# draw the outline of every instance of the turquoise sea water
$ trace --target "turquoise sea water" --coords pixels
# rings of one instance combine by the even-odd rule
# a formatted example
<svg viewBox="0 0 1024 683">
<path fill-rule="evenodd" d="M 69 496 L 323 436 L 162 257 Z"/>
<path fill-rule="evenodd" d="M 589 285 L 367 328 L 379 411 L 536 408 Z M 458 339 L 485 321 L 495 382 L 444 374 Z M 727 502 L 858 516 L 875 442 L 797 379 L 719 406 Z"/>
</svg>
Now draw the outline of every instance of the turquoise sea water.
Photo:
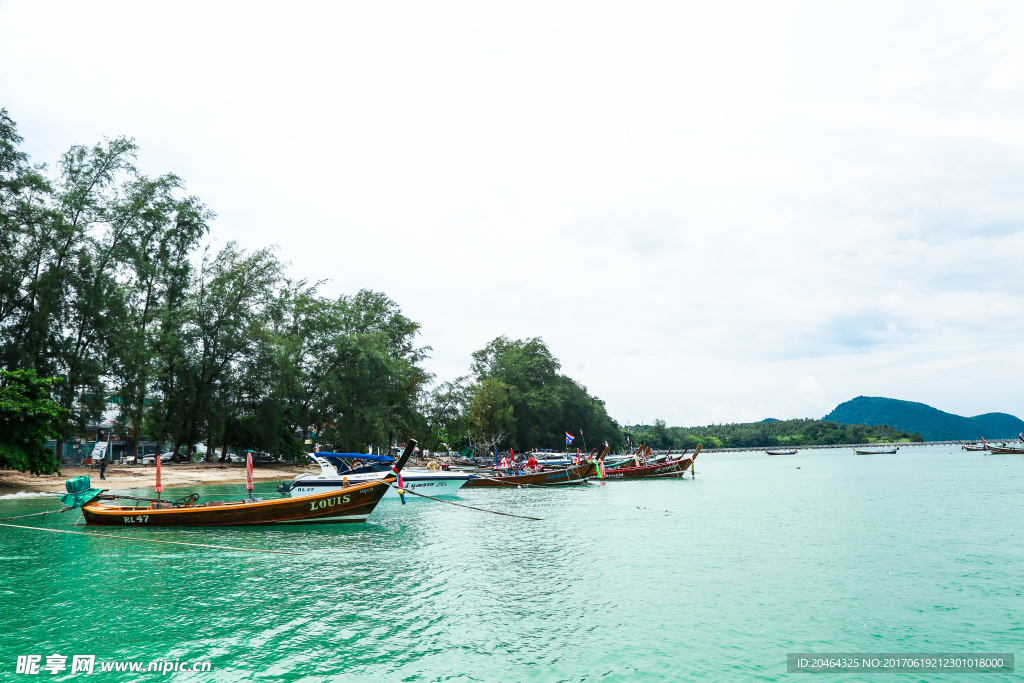
<svg viewBox="0 0 1024 683">
<path fill-rule="evenodd" d="M 811 678 L 840 681 L 1020 681 L 1020 674 L 786 674 L 786 652 L 1016 652 L 1023 636 L 1022 619 L 1024 457 L 967 453 L 947 447 L 916 447 L 888 456 L 856 456 L 850 451 L 809 451 L 771 458 L 761 453 L 705 454 L 699 458 L 697 480 L 614 482 L 570 489 L 475 490 L 459 492 L 459 502 L 543 518 L 540 523 L 495 516 L 426 501 L 381 503 L 367 524 L 284 528 L 187 530 L 119 529 L 107 533 L 310 553 L 300 557 L 151 544 L 0 528 L 0 680 L 361 681 L 770 681 Z M 94 654 L 98 661 L 210 661 L 211 672 L 123 673 L 69 674 L 72 654 Z M 68 655 L 68 671 L 30 676 L 14 674 L 17 655 Z M 57 507 L 50 499 L 0 499 L 0 517 Z M 76 520 L 68 514 L 28 524 L 66 529 Z M 238 487 L 203 487 L 199 492 L 243 491 Z"/>
</svg>

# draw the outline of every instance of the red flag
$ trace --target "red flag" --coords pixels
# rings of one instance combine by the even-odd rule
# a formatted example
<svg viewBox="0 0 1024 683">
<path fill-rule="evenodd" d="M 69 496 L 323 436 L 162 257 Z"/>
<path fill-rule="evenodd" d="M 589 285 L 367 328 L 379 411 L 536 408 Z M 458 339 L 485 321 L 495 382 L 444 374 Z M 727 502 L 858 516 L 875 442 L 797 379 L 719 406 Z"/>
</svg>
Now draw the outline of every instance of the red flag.
<svg viewBox="0 0 1024 683">
<path fill-rule="evenodd" d="M 163 488 L 161 482 L 161 462 L 162 458 L 160 453 L 156 453 L 156 480 L 155 491 L 158 493 L 163 493 Z"/>
<path fill-rule="evenodd" d="M 253 491 L 253 467 L 252 456 L 251 452 L 247 452 L 246 465 L 246 487 L 248 491 Z"/>
</svg>

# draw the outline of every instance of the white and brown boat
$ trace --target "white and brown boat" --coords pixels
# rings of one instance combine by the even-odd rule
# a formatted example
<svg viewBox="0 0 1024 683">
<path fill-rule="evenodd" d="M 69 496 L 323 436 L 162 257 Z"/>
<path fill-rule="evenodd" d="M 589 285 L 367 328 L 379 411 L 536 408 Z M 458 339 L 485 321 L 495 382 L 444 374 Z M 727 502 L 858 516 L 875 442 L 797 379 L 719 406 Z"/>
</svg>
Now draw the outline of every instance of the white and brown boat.
<svg viewBox="0 0 1024 683">
<path fill-rule="evenodd" d="M 524 485 L 541 486 L 559 486 L 583 484 L 594 476 L 596 469 L 595 463 L 591 461 L 562 469 L 543 469 L 537 472 L 528 472 L 521 474 L 506 474 L 499 471 L 490 476 L 476 474 L 466 482 L 464 488 L 488 488 L 515 487 Z"/>
<path fill-rule="evenodd" d="M 199 502 L 200 494 L 193 494 L 171 501 L 100 495 L 81 506 L 87 525 L 116 526 L 200 527 L 293 524 L 326 524 L 364 522 L 393 483 L 413 452 L 416 442 L 410 439 L 405 451 L 390 474 L 379 480 L 358 483 L 335 490 L 303 496 L 264 500 L 256 498 L 235 502 Z M 120 502 L 132 499 L 136 505 L 108 504 L 109 500 Z M 149 502 L 149 507 L 139 506 L 140 502 Z"/>
<path fill-rule="evenodd" d="M 687 471 L 691 471 L 697 457 L 702 449 L 702 445 L 698 445 L 691 457 L 681 456 L 677 459 L 665 462 L 646 464 L 639 464 L 635 466 L 610 468 L 605 470 L 605 477 L 609 479 L 629 479 L 683 477 Z"/>
</svg>

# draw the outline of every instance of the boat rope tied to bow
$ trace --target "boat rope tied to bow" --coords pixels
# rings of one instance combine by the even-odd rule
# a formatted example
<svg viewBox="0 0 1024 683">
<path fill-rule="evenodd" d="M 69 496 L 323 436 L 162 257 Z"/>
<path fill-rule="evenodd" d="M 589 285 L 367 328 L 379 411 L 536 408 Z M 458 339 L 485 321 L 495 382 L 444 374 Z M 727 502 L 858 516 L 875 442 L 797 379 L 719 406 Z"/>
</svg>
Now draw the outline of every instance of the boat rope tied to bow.
<svg viewBox="0 0 1024 683">
<path fill-rule="evenodd" d="M 48 514 L 61 513 L 71 509 L 73 509 L 69 507 L 65 507 L 60 509 L 44 511 L 45 512 L 32 513 L 24 515 L 14 516 L 10 517 L 0 518 L 0 521 L 6 521 L 28 517 L 35 516 L 44 516 Z"/>
<path fill-rule="evenodd" d="M 473 477 L 477 479 L 497 482 L 503 485 L 511 487 L 542 488 L 563 488 L 567 485 L 565 483 L 543 484 L 535 484 L 505 481 L 506 478 L 498 477 L 488 477 L 474 474 Z M 566 482 L 572 482 L 573 478 L 567 478 Z M 585 480 L 579 479 L 582 484 Z"/>
<path fill-rule="evenodd" d="M 469 509 L 493 514 L 534 521 L 544 521 L 540 518 L 537 518 L 512 514 L 479 508 L 449 501 L 423 494 L 408 489 L 404 492 L 439 502 Z M 393 483 L 385 482 L 393 488 L 397 488 Z"/>
</svg>

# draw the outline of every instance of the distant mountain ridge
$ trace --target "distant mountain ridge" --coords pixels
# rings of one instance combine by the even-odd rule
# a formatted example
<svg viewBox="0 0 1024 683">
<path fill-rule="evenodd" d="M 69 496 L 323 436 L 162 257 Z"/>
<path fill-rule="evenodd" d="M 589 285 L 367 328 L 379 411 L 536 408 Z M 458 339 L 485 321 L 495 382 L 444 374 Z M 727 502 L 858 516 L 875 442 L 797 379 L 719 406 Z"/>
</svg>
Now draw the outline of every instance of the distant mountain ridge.
<svg viewBox="0 0 1024 683">
<path fill-rule="evenodd" d="M 1024 421 L 1007 413 L 991 413 L 970 417 L 965 417 L 944 412 L 922 403 L 879 397 L 859 396 L 838 406 L 822 419 L 847 424 L 866 424 L 871 425 L 888 424 L 910 432 L 919 432 L 926 441 L 957 440 L 974 440 L 984 437 L 988 439 L 1015 437 L 1024 430 Z"/>
</svg>

